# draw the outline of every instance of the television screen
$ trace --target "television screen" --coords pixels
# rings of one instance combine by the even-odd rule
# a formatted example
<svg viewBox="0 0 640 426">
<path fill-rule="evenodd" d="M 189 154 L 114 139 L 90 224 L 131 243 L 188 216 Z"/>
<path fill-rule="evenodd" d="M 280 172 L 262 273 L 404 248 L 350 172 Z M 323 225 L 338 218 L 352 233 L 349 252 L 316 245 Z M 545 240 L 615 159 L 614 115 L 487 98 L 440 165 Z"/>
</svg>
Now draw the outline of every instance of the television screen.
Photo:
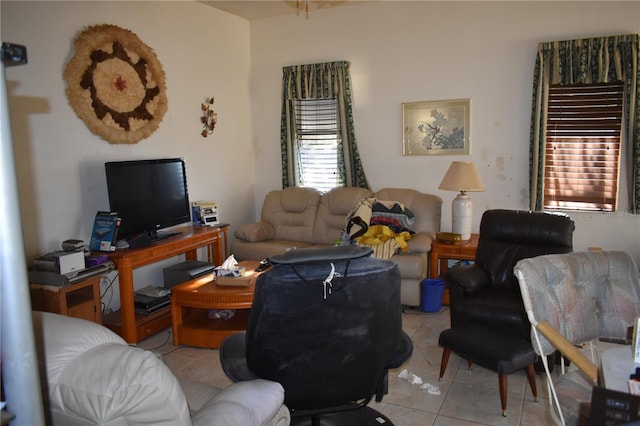
<svg viewBox="0 0 640 426">
<path fill-rule="evenodd" d="M 105 163 L 105 167 L 110 209 L 116 212 L 122 220 L 117 239 L 127 239 L 144 233 L 153 240 L 176 234 L 171 232 L 167 234 L 157 233 L 161 229 L 191 221 L 187 184 L 185 164 L 184 160 L 179 158 L 172 159 L 161 159 L 111 162 Z"/>
</svg>

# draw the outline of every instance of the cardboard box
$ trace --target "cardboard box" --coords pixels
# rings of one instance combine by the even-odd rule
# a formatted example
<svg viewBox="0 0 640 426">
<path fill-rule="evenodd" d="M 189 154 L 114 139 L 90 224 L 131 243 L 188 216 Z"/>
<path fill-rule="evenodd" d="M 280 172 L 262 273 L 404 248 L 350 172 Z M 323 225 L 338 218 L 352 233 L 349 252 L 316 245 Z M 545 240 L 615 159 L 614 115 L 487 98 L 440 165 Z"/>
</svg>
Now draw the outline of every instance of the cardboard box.
<svg viewBox="0 0 640 426">
<path fill-rule="evenodd" d="M 217 276 L 215 280 L 216 285 L 221 286 L 248 286 L 255 283 L 256 279 L 257 279 L 257 275 L 252 275 L 254 276 L 234 277 Z"/>
</svg>

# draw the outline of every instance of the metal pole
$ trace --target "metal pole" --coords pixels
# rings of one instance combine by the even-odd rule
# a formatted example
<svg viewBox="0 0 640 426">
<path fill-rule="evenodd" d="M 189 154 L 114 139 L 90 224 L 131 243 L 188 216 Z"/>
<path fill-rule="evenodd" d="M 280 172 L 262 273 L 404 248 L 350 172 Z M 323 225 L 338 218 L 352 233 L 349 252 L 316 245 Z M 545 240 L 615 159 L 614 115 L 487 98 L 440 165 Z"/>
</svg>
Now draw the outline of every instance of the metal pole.
<svg viewBox="0 0 640 426">
<path fill-rule="evenodd" d="M 0 227 L 0 340 L 2 373 L 7 409 L 15 417 L 11 424 L 18 426 L 30 426 L 45 425 L 38 364 L 31 313 L 31 308 L 20 213 L 9 115 L 5 67 L 7 60 L 7 48 L 13 53 L 24 51 L 24 60 L 18 63 L 26 63 L 26 50 L 23 46 L 7 45 L 3 43 L 0 52 L 2 56 L 2 66 L 0 66 Z"/>
</svg>

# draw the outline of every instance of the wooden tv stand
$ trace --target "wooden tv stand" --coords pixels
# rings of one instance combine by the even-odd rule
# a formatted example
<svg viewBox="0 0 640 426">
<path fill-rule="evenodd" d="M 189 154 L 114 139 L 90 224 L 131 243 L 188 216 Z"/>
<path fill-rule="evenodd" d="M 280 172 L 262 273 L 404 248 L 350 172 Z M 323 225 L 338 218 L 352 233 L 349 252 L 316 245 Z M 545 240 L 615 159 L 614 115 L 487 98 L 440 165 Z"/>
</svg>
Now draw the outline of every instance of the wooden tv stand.
<svg viewBox="0 0 640 426">
<path fill-rule="evenodd" d="M 130 344 L 136 344 L 147 337 L 171 326 L 171 309 L 168 307 L 147 315 L 136 314 L 134 307 L 133 269 L 183 254 L 187 260 L 197 260 L 197 248 L 206 247 L 208 260 L 219 266 L 222 262 L 222 250 L 218 227 L 200 227 L 188 226 L 175 229 L 181 235 L 162 240 L 147 247 L 134 249 L 120 249 L 109 255 L 119 273 L 119 284 L 121 309 L 104 317 L 103 324 L 120 335 Z"/>
</svg>

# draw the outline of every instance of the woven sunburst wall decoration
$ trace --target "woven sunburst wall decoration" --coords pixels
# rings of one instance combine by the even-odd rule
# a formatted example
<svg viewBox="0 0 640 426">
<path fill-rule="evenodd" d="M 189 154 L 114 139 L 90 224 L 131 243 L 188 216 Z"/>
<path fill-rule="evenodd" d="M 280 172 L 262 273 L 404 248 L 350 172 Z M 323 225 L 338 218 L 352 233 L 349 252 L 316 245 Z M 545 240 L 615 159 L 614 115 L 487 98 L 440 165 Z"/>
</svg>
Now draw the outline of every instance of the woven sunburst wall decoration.
<svg viewBox="0 0 640 426">
<path fill-rule="evenodd" d="M 112 25 L 89 26 L 79 34 L 75 41 L 75 51 L 64 71 L 64 78 L 67 83 L 66 93 L 72 107 L 76 113 L 86 124 L 90 130 L 112 144 L 134 144 L 151 135 L 158 127 L 168 107 L 164 71 L 153 50 L 145 44 L 131 31 Z"/>
</svg>

